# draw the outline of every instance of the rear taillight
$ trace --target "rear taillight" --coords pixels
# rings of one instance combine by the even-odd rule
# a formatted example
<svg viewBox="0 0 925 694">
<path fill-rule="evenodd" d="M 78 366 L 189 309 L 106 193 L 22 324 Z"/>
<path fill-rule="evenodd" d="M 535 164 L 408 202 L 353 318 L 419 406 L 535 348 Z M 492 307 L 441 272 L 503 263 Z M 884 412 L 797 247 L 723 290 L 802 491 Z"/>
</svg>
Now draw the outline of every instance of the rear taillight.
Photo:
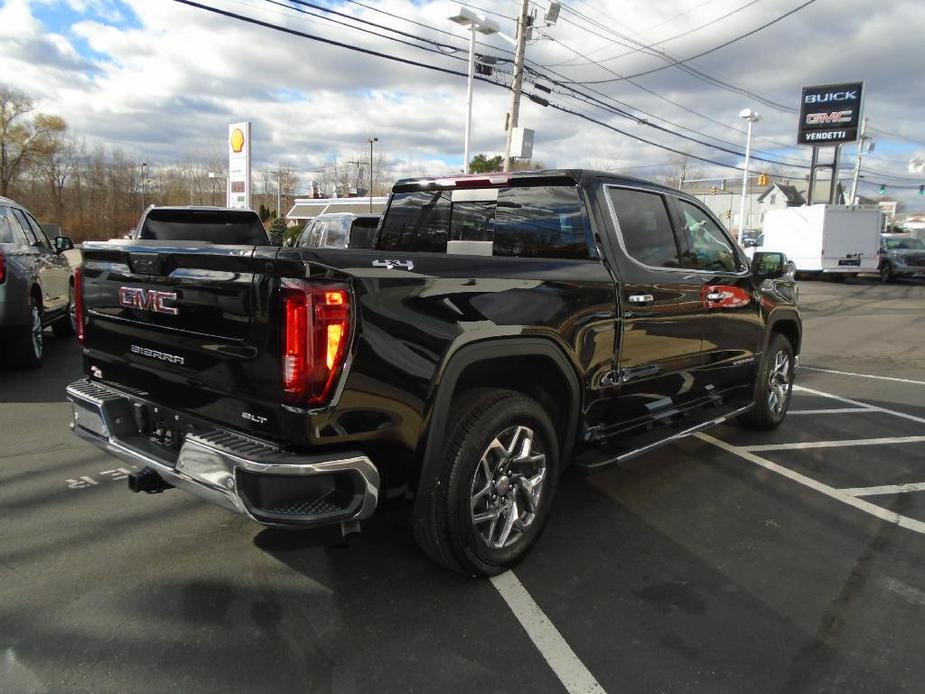
<svg viewBox="0 0 925 694">
<path fill-rule="evenodd" d="M 5 279 L 6 269 L 6 264 L 5 255 L 2 249 L 0 249 L 0 284 L 4 283 Z"/>
<path fill-rule="evenodd" d="M 330 399 L 332 390 L 343 368 L 350 338 L 351 318 L 350 294 L 347 288 L 340 286 L 321 286 L 286 280 L 283 286 L 283 333 L 282 378 L 286 402 L 290 404 L 323 405 Z"/>
<path fill-rule="evenodd" d="M 84 343 L 84 309 L 83 286 L 83 274 L 82 269 L 79 265 L 74 272 L 74 296 L 75 326 L 77 339 L 80 343 Z"/>
</svg>

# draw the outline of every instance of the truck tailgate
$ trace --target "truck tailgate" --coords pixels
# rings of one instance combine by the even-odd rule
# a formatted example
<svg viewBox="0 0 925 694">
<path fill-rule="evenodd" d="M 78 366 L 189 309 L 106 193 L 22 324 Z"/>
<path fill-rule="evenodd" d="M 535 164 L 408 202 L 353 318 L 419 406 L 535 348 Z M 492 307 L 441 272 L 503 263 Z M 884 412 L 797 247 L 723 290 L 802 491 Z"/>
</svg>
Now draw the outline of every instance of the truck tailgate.
<svg viewBox="0 0 925 694">
<path fill-rule="evenodd" d="M 269 294 L 268 277 L 260 274 L 266 261 L 255 258 L 255 248 L 187 243 L 177 246 L 139 242 L 89 243 L 83 247 L 83 296 L 87 324 L 85 354 L 88 369 L 96 378 L 144 392 L 155 402 L 246 429 L 248 422 L 242 420 L 242 412 L 261 417 L 262 411 L 279 407 L 280 397 L 277 357 L 268 354 L 272 340 L 266 314 Z"/>
</svg>

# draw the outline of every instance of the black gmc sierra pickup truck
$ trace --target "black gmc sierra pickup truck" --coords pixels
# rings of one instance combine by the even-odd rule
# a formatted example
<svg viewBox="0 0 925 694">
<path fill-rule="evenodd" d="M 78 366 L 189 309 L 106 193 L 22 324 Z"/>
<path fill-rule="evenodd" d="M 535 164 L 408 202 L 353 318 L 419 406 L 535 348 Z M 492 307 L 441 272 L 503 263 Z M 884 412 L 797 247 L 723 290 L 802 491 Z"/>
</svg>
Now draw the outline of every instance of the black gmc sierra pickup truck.
<svg viewBox="0 0 925 694">
<path fill-rule="evenodd" d="M 79 336 L 83 343 L 86 378 L 68 386 L 76 433 L 136 467 L 129 486 L 136 492 L 181 488 L 266 525 L 295 528 L 337 525 L 349 533 L 388 499 L 413 498 L 414 534 L 422 549 L 438 563 L 469 574 L 493 575 L 511 566 L 533 546 L 549 513 L 564 468 L 589 470 L 616 463 L 733 417 L 752 429 L 774 429 L 786 416 L 801 336 L 796 287 L 781 253 L 756 253 L 751 263 L 705 206 L 686 194 L 658 185 L 595 171 L 556 170 L 400 181 L 395 187 L 372 250 L 285 248 L 142 240 L 85 244 L 77 283 Z"/>
</svg>

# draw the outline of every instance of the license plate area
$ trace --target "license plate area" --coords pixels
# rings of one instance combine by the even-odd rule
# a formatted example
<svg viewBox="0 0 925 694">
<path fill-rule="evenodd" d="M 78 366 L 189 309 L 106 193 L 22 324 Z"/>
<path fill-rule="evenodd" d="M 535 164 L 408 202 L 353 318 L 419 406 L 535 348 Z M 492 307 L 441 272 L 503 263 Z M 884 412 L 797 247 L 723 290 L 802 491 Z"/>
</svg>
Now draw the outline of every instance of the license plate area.
<svg viewBox="0 0 925 694">
<path fill-rule="evenodd" d="M 838 259 L 838 266 L 843 267 L 858 267 L 862 264 L 860 258 L 847 258 L 843 259 Z"/>
<path fill-rule="evenodd" d="M 137 437 L 142 438 L 150 448 L 158 453 L 158 458 L 162 460 L 168 460 L 174 465 L 179 452 L 188 433 L 195 433 L 195 429 L 192 423 L 180 414 L 163 407 L 140 401 L 132 402 L 132 412 Z"/>
</svg>

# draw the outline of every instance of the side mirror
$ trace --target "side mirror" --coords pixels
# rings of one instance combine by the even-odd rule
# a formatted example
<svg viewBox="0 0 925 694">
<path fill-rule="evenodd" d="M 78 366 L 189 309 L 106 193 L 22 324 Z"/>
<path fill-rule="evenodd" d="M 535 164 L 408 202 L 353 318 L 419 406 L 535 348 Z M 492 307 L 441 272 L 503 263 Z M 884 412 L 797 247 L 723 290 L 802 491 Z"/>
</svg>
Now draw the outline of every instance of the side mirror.
<svg viewBox="0 0 925 694">
<path fill-rule="evenodd" d="M 61 236 L 57 236 L 54 240 L 54 247 L 57 253 L 62 253 L 66 251 L 71 250 L 75 247 L 72 241 L 69 237 Z"/>
<path fill-rule="evenodd" d="M 767 279 L 778 279 L 784 277 L 788 269 L 788 262 L 785 254 L 778 252 L 765 252 L 757 251 L 753 254 L 751 269 L 753 278 L 760 281 Z"/>
</svg>

